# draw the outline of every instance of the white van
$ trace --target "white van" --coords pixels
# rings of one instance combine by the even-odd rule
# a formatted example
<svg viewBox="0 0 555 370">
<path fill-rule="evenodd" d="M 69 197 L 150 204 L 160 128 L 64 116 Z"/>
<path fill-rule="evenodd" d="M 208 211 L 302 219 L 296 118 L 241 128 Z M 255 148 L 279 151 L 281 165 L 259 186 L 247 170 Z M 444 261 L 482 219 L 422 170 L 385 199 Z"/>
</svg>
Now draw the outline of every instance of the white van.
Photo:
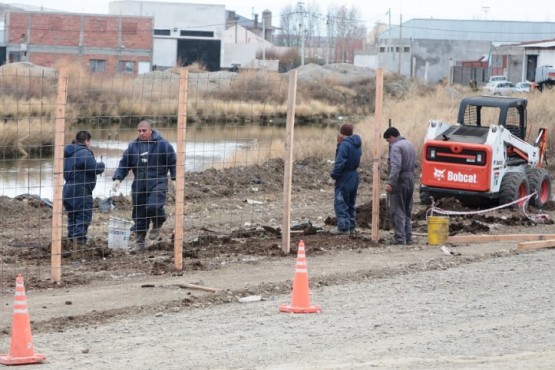
<svg viewBox="0 0 555 370">
<path fill-rule="evenodd" d="M 503 75 L 498 75 L 494 76 L 490 76 L 489 80 L 488 85 L 490 85 L 495 82 L 499 82 L 502 81 L 504 82 L 508 81 L 507 77 Z"/>
</svg>

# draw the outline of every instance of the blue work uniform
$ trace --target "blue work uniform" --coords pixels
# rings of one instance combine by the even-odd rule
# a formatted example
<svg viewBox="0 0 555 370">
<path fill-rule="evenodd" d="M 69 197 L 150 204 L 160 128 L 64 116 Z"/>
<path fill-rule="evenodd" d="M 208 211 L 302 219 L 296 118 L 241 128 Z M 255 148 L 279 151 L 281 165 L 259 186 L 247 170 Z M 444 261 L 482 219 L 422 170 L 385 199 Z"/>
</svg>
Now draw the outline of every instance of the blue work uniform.
<svg viewBox="0 0 555 370">
<path fill-rule="evenodd" d="M 355 208 L 357 192 L 359 184 L 359 177 L 358 170 L 362 153 L 362 142 L 359 135 L 353 135 L 345 137 L 337 146 L 334 167 L 331 173 L 331 178 L 335 180 L 334 201 L 334 208 L 336 216 L 336 224 L 339 231 L 347 231 L 354 230 L 356 226 L 356 213 Z"/>
<path fill-rule="evenodd" d="M 97 175 L 103 173 L 106 165 L 102 162 L 97 162 L 92 151 L 83 143 L 73 143 L 68 145 L 64 149 L 64 177 L 65 183 L 63 189 L 63 204 L 67 213 L 68 223 L 67 237 L 71 240 L 76 240 L 78 243 L 85 244 L 87 240 L 87 232 L 92 220 L 93 208 L 93 200 L 92 193 L 96 185 Z"/>
<path fill-rule="evenodd" d="M 132 185 L 132 217 L 135 223 L 134 229 L 139 233 L 146 233 L 151 223 L 153 228 L 159 228 L 166 220 L 165 206 L 168 187 L 168 172 L 172 180 L 176 180 L 176 154 L 173 146 L 156 131 L 152 130 L 151 140 L 142 140 L 138 138 L 131 142 L 121 158 L 113 179 L 121 181 L 128 175 L 129 171 L 133 172 L 134 178 Z"/>
</svg>

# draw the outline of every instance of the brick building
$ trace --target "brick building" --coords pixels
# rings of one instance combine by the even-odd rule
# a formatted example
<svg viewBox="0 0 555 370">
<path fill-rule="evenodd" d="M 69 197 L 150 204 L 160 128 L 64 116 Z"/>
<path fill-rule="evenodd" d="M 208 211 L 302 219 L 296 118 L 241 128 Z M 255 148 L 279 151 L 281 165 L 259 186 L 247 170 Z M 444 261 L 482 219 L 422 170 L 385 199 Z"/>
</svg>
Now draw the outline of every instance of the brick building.
<svg viewBox="0 0 555 370">
<path fill-rule="evenodd" d="M 48 67 L 54 67 L 61 61 L 78 62 L 90 72 L 106 75 L 124 73 L 132 76 L 149 71 L 152 64 L 153 42 L 152 34 L 154 18 L 146 16 L 125 16 L 42 12 L 8 11 L 5 14 L 5 27 L 4 40 L 8 62 L 25 61 Z"/>
</svg>

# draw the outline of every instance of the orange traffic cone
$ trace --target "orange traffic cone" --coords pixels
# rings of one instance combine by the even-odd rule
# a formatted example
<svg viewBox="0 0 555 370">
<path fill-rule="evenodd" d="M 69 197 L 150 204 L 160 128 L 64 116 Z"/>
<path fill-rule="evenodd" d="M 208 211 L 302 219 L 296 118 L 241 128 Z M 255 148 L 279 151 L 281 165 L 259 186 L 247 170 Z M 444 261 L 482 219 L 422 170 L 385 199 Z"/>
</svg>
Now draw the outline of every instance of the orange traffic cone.
<svg viewBox="0 0 555 370">
<path fill-rule="evenodd" d="M 6 355 L 0 355 L 0 364 L 7 365 L 17 365 L 39 363 L 45 360 L 45 355 L 34 353 L 30 322 L 24 284 L 22 275 L 18 274 L 16 281 L 16 286 L 14 304 L 14 311 L 12 319 L 12 326 L 10 352 Z"/>
<path fill-rule="evenodd" d="M 292 300 L 290 305 L 280 305 L 279 308 L 280 312 L 301 313 L 315 313 L 323 311 L 320 306 L 311 306 L 309 292 L 308 273 L 306 261 L 305 248 L 304 242 L 301 240 L 299 243 L 298 248 L 292 294 Z"/>
</svg>

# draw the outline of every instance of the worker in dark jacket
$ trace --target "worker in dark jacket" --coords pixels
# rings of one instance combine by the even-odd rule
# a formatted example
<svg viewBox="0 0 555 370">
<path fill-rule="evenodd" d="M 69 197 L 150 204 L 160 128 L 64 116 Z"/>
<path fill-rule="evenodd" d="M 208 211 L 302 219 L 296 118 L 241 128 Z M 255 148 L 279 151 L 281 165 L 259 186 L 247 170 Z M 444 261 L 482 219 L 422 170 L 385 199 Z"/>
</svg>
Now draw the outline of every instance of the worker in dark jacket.
<svg viewBox="0 0 555 370">
<path fill-rule="evenodd" d="M 145 246 L 145 238 L 151 224 L 152 226 L 149 236 L 150 240 L 156 240 L 159 236 L 161 226 L 166 220 L 165 206 L 168 188 L 168 172 L 171 178 L 173 189 L 176 176 L 176 154 L 173 146 L 156 131 L 152 129 L 152 122 L 143 119 L 138 125 L 139 136 L 131 142 L 123 154 L 113 178 L 113 191 L 117 192 L 122 181 L 128 174 L 130 170 L 134 176 L 132 187 L 132 217 L 135 223 L 134 228 L 136 235 L 136 246 L 135 251 L 141 251 Z"/>
<path fill-rule="evenodd" d="M 93 200 L 92 193 L 96 185 L 97 175 L 103 173 L 105 169 L 105 163 L 96 161 L 93 153 L 90 149 L 91 135 L 88 131 L 79 131 L 76 135 L 75 140 L 64 148 L 64 177 L 65 183 L 63 189 L 63 204 L 67 213 L 68 225 L 67 229 L 68 239 L 78 244 L 85 244 L 87 240 L 87 232 L 92 220 L 93 208 Z"/>
<path fill-rule="evenodd" d="M 359 135 L 353 135 L 353 125 L 349 124 L 343 124 L 340 129 L 337 139 L 336 155 L 333 169 L 330 176 L 335 180 L 334 203 L 334 208 L 336 216 L 336 225 L 338 226 L 330 231 L 333 235 L 350 234 L 354 235 L 356 224 L 356 215 L 355 208 L 357 192 L 359 184 L 359 175 L 357 169 L 359 168 L 362 151 L 362 142 Z"/>
<path fill-rule="evenodd" d="M 412 225 L 411 216 L 413 204 L 413 196 L 415 179 L 414 175 L 416 155 L 414 148 L 410 142 L 400 135 L 400 132 L 394 127 L 390 127 L 384 133 L 383 137 L 389 144 L 388 171 L 388 178 L 385 188 L 386 192 L 389 193 L 389 212 L 391 221 L 394 228 L 394 237 L 391 243 L 402 245 L 412 243 Z"/>
</svg>

